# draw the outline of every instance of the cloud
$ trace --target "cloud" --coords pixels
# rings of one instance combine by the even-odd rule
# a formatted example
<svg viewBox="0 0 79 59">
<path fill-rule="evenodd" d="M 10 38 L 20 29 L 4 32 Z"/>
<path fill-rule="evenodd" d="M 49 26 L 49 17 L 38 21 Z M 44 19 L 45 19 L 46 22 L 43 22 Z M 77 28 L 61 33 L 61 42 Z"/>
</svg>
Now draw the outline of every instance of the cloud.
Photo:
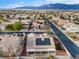
<svg viewBox="0 0 79 59">
<path fill-rule="evenodd" d="M 19 3 L 10 4 L 4 8 L 13 8 L 25 6 L 27 5 L 23 2 L 19 2 Z"/>
<path fill-rule="evenodd" d="M 70 4 L 79 4 L 79 0 L 45 0 L 49 3 L 59 3 Z"/>
<path fill-rule="evenodd" d="M 2 8 L 0 5 L 0 10 Z"/>
<path fill-rule="evenodd" d="M 38 6 L 46 4 L 51 4 L 58 3 L 71 4 L 79 4 L 79 0 L 30 0 L 30 4 L 28 1 L 28 0 L 26 2 L 22 1 L 23 2 L 14 3 L 10 4 L 10 3 L 5 6 L 2 7 L 2 5 L 0 8 L 13 8 L 25 6 Z M 3 0 L 3 1 L 4 1 L 5 0 Z"/>
<path fill-rule="evenodd" d="M 33 6 L 39 6 L 47 4 L 52 4 L 57 3 L 70 4 L 79 4 L 79 0 L 40 0 L 39 2 L 37 1 L 33 2 L 28 5 Z"/>
<path fill-rule="evenodd" d="M 64 1 L 66 0 L 45 0 L 49 3 L 59 3 Z"/>
<path fill-rule="evenodd" d="M 34 6 L 40 6 L 46 4 L 42 1 L 38 1 L 40 2 L 34 1 L 36 2 L 32 2 L 31 5 Z"/>
<path fill-rule="evenodd" d="M 68 4 L 79 4 L 79 0 L 71 0 L 66 3 Z"/>
</svg>

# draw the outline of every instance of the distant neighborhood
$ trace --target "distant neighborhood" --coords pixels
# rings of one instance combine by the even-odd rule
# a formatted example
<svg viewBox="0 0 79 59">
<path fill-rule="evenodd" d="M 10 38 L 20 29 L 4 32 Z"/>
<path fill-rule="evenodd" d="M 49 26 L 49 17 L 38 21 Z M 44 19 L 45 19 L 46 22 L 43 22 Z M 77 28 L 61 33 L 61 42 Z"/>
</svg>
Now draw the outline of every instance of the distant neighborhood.
<svg viewBox="0 0 79 59">
<path fill-rule="evenodd" d="M 79 54 L 79 12 L 77 11 L 71 12 L 73 11 L 62 11 L 64 12 L 58 11 L 41 10 L 0 10 L 0 58 L 5 59 L 14 59 L 12 58 L 17 59 L 21 58 L 24 59 L 41 59 L 39 58 L 44 59 L 68 59 L 79 58 L 78 56 Z"/>
</svg>

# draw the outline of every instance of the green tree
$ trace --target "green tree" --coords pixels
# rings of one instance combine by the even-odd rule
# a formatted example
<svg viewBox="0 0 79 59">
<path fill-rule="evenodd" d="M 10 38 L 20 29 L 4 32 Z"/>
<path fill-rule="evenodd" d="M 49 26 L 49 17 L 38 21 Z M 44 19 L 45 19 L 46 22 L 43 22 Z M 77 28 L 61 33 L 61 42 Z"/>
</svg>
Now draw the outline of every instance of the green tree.
<svg viewBox="0 0 79 59">
<path fill-rule="evenodd" d="M 15 22 L 13 25 L 13 30 L 21 30 L 22 26 L 23 25 L 19 22 Z"/>
<path fill-rule="evenodd" d="M 26 19 L 30 19 L 29 15 Z"/>
<path fill-rule="evenodd" d="M 61 19 L 65 20 L 67 18 L 65 16 L 61 15 L 60 18 Z"/>
<path fill-rule="evenodd" d="M 51 56 L 51 55 L 47 58 L 50 59 L 54 59 L 54 56 Z"/>
<path fill-rule="evenodd" d="M 61 50 L 62 49 L 60 45 L 59 44 L 55 44 L 56 48 L 56 50 Z"/>
<path fill-rule="evenodd" d="M 6 29 L 12 30 L 13 29 L 12 24 L 8 24 L 5 28 Z"/>
<path fill-rule="evenodd" d="M 50 28 L 47 28 L 46 31 L 47 34 L 50 35 L 52 34 Z"/>
</svg>

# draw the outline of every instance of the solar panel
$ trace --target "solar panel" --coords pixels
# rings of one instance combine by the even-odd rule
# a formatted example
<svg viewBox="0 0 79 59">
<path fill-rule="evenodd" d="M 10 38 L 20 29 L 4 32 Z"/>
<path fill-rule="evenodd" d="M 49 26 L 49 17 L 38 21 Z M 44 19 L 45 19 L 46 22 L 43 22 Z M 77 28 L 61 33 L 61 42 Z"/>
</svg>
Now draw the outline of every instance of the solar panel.
<svg viewBox="0 0 79 59">
<path fill-rule="evenodd" d="M 50 39 L 48 38 L 36 38 L 36 45 L 51 45 Z"/>
</svg>

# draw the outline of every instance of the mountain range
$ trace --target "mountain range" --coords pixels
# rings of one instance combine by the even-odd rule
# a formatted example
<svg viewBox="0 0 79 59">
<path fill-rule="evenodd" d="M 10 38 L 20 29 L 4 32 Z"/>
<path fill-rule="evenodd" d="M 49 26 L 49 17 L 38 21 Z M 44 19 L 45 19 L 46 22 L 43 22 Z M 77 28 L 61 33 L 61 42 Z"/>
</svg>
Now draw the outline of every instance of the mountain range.
<svg viewBox="0 0 79 59">
<path fill-rule="evenodd" d="M 48 4 L 40 6 L 28 6 L 18 7 L 15 9 L 51 9 L 64 10 L 79 10 L 79 4 L 65 4 L 57 3 L 55 4 Z"/>
</svg>

